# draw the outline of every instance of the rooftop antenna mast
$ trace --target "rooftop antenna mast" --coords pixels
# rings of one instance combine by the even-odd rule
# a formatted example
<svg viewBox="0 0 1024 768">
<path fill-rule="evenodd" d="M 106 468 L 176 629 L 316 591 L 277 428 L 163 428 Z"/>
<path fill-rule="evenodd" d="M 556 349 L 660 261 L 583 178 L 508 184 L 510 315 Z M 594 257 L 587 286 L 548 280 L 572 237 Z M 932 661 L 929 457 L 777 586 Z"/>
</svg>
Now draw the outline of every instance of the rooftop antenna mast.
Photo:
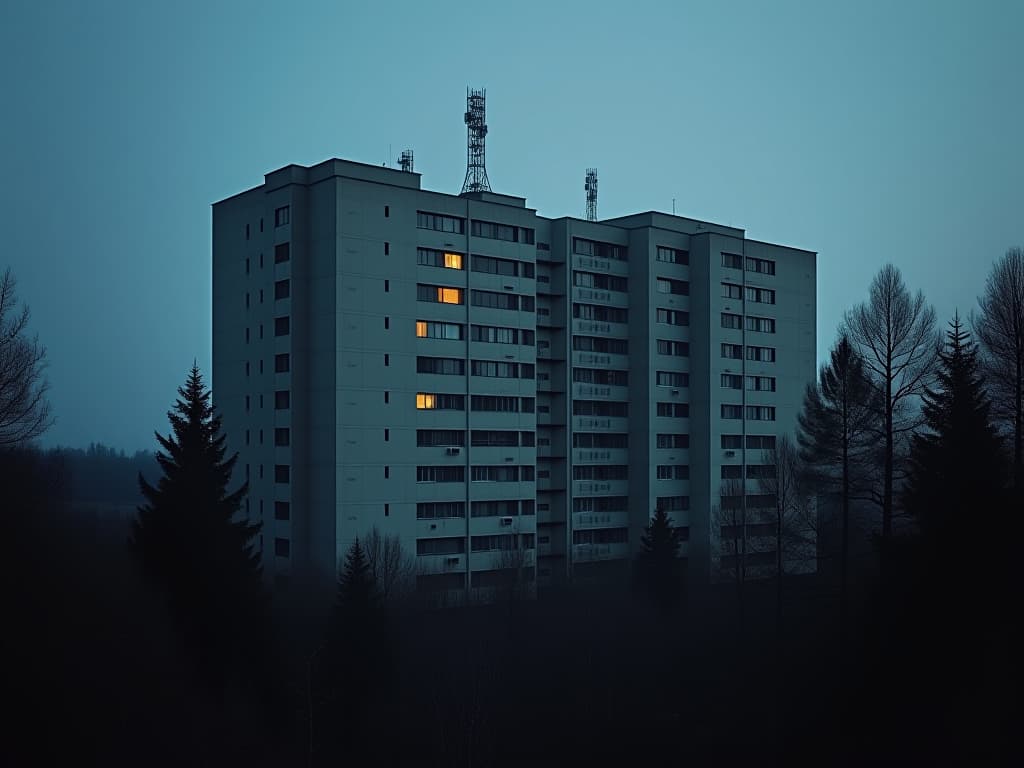
<svg viewBox="0 0 1024 768">
<path fill-rule="evenodd" d="M 399 161 L 399 165 L 402 172 L 413 173 L 414 163 L 414 158 L 412 149 L 402 150 Z"/>
<path fill-rule="evenodd" d="M 597 195 L 598 191 L 597 168 L 589 168 L 586 172 L 585 186 L 586 196 L 586 219 L 589 221 L 597 221 Z"/>
<path fill-rule="evenodd" d="M 490 192 L 491 190 L 485 167 L 485 139 L 487 132 L 485 117 L 485 107 L 486 93 L 484 89 L 476 90 L 467 88 L 467 110 L 464 117 L 467 128 L 467 170 L 462 193 L 483 191 Z"/>
</svg>

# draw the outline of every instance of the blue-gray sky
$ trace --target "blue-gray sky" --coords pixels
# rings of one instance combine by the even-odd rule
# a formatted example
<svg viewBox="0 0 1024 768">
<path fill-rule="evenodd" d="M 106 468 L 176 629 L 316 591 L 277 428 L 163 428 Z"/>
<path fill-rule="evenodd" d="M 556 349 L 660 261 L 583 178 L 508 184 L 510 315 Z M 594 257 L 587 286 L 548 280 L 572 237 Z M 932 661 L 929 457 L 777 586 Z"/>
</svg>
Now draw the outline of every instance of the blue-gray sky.
<svg viewBox="0 0 1024 768">
<path fill-rule="evenodd" d="M 871 276 L 888 260 L 900 266 L 910 287 L 923 289 L 942 317 L 973 307 L 990 264 L 1011 245 L 1024 244 L 1024 60 L 1020 46 L 1024 2 L 1006 1 L 549 2 L 251 2 L 123 0 L 8 0 L 0 5 L 0 143 L 4 156 L 0 203 L 0 268 L 11 264 L 33 313 L 33 327 L 48 348 L 52 401 L 58 420 L 45 442 L 72 445 L 101 441 L 130 450 L 153 446 L 152 429 L 167 430 L 165 414 L 194 357 L 210 371 L 210 203 L 262 182 L 263 173 L 289 163 L 314 163 L 333 156 L 376 164 L 411 146 L 426 188 L 458 193 L 465 171 L 465 87 L 488 88 L 488 173 L 495 191 L 524 196 L 543 216 L 583 215 L 583 169 L 599 167 L 601 217 L 657 208 L 704 219 L 745 227 L 750 237 L 818 250 L 819 358 L 827 352 L 844 309 L 864 298 Z"/>
</svg>

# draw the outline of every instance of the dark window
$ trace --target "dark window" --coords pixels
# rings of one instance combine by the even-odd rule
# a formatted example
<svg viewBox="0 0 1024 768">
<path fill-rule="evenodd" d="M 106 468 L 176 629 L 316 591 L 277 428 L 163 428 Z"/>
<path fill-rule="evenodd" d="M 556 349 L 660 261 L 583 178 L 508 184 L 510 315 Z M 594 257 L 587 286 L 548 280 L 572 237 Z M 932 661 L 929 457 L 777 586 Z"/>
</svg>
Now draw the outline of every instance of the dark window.
<svg viewBox="0 0 1024 768">
<path fill-rule="evenodd" d="M 275 212 L 275 227 L 278 227 L 286 225 L 290 223 L 290 206 L 284 206 L 276 209 Z"/>
<path fill-rule="evenodd" d="M 280 520 L 290 520 L 290 503 L 283 501 L 275 501 L 274 508 L 275 506 L 275 519 Z"/>
<path fill-rule="evenodd" d="M 290 280 L 287 279 L 283 280 L 275 281 L 275 300 L 287 299 L 290 295 Z"/>
<path fill-rule="evenodd" d="M 388 503 L 384 503 L 384 512 L 385 516 L 389 516 L 389 505 Z"/>
<path fill-rule="evenodd" d="M 384 292 L 389 292 L 390 289 L 389 284 L 390 286 L 389 280 L 385 279 L 384 282 Z"/>
<path fill-rule="evenodd" d="M 290 445 L 290 428 L 275 428 L 275 446 L 284 447 Z"/>
<path fill-rule="evenodd" d="M 389 403 L 389 391 L 384 391 L 383 395 L 384 397 L 384 403 L 387 404 Z"/>
<path fill-rule="evenodd" d="M 417 211 L 417 227 L 420 228 L 457 234 L 464 234 L 465 230 L 464 223 L 464 219 L 438 214 L 433 214 Z"/>
<path fill-rule="evenodd" d="M 282 336 L 290 334 L 290 317 L 287 316 L 275 318 L 275 336 Z"/>
<path fill-rule="evenodd" d="M 279 373 L 290 372 L 290 355 L 287 353 L 275 354 L 275 372 Z"/>
<path fill-rule="evenodd" d="M 384 255 L 389 255 L 390 251 L 390 246 L 389 242 L 385 241 L 384 244 Z"/>
<path fill-rule="evenodd" d="M 289 557 L 290 553 L 290 540 L 283 538 L 275 538 L 275 555 L 281 557 Z"/>
<path fill-rule="evenodd" d="M 290 409 L 290 390 L 280 390 L 275 392 L 275 409 L 278 410 Z"/>
<path fill-rule="evenodd" d="M 275 483 L 286 484 L 290 482 L 290 465 L 275 465 Z"/>
<path fill-rule="evenodd" d="M 390 320 L 389 316 L 385 316 L 384 319 L 384 327 L 385 329 L 389 329 L 390 325 Z"/>
<path fill-rule="evenodd" d="M 245 239 L 248 240 L 250 239 L 250 225 L 246 223 L 245 228 Z"/>
<path fill-rule="evenodd" d="M 275 263 L 282 263 L 290 260 L 290 243 L 282 243 L 275 246 Z"/>
<path fill-rule="evenodd" d="M 384 206 L 384 216 L 388 218 L 390 214 L 389 207 L 390 206 Z"/>
<path fill-rule="evenodd" d="M 384 367 L 388 367 L 390 363 L 390 357 L 388 353 L 384 353 Z"/>
<path fill-rule="evenodd" d="M 390 468 L 387 464 L 384 467 L 384 479 L 388 479 L 390 475 Z"/>
<path fill-rule="evenodd" d="M 390 432 L 388 428 L 384 428 L 384 441 L 389 441 L 389 436 Z"/>
</svg>

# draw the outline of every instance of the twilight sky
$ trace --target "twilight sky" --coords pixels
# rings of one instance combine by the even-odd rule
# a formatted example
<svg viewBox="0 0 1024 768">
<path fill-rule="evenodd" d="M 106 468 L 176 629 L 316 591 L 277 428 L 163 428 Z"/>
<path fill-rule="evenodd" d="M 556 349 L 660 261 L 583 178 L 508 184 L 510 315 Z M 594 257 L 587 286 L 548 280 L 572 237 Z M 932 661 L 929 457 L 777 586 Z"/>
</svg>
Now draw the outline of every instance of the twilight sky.
<svg viewBox="0 0 1024 768">
<path fill-rule="evenodd" d="M 51 398 L 58 420 L 44 444 L 82 445 L 98 440 L 130 451 L 154 447 L 152 430 L 168 431 L 165 414 L 194 357 L 208 374 L 211 354 L 211 203 L 262 182 L 263 173 L 290 163 L 312 164 L 333 156 L 377 164 L 411 146 L 425 188 L 458 193 L 465 171 L 465 87 L 488 88 L 488 172 L 494 191 L 522 196 L 544 216 L 582 215 L 584 168 L 599 168 L 601 218 L 654 209 L 700 218 L 746 228 L 749 237 L 818 251 L 818 359 L 826 354 L 844 309 L 863 299 L 873 273 L 888 260 L 899 266 L 912 289 L 922 288 L 942 318 L 973 307 L 991 262 L 1012 245 L 1024 245 L 1024 59 L 1019 52 L 1024 6 L 1019 0 L 660 2 L 483 2 L 228 2 L 224 0 L 6 0 L 0 4 L 0 146 L 3 152 L 0 269 L 12 265 L 33 315 L 32 328 L 48 348 Z"/>
</svg>

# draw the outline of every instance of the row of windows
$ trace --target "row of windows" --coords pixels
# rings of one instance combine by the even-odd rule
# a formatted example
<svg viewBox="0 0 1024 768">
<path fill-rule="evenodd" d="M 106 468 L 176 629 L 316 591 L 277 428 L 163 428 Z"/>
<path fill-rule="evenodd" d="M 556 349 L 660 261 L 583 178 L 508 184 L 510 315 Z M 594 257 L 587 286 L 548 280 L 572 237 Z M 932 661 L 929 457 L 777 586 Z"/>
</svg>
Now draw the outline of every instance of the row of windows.
<svg viewBox="0 0 1024 768">
<path fill-rule="evenodd" d="M 417 248 L 417 265 L 430 266 L 461 270 L 463 267 L 463 254 L 424 248 Z"/>
<path fill-rule="evenodd" d="M 774 450 L 776 445 L 776 436 L 772 435 L 747 435 L 746 438 L 747 449 L 753 449 Z M 721 437 L 721 445 L 722 449 L 741 449 L 743 445 L 743 435 L 727 435 L 723 434 Z"/>
<path fill-rule="evenodd" d="M 583 383 L 616 386 L 628 386 L 628 372 L 623 370 L 607 369 L 599 369 L 575 367 L 572 370 L 572 377 L 574 382 L 579 383 Z"/>
<path fill-rule="evenodd" d="M 580 271 L 573 271 L 573 285 L 579 287 L 626 292 L 628 291 L 628 282 L 627 278 L 618 276 Z"/>
<path fill-rule="evenodd" d="M 579 319 L 591 320 L 605 322 L 628 323 L 628 310 L 620 308 L 589 304 L 573 303 L 573 317 Z"/>
<path fill-rule="evenodd" d="M 657 354 L 672 356 L 689 357 L 689 342 L 664 340 L 658 338 L 656 348 Z"/>
<path fill-rule="evenodd" d="M 535 375 L 535 368 L 534 364 L 479 360 L 472 360 L 470 366 L 471 375 L 481 377 L 534 379 Z M 444 375 L 465 375 L 465 360 L 461 358 L 449 358 L 417 356 L 417 373 Z"/>
<path fill-rule="evenodd" d="M 603 496 L 599 497 L 577 497 L 573 499 L 573 513 L 596 513 L 619 512 L 627 511 L 629 507 L 628 498 L 621 496 Z"/>
<path fill-rule="evenodd" d="M 279 353 L 274 356 L 275 373 L 286 373 L 290 371 L 290 355 L 287 353 Z M 250 376 L 250 365 L 249 361 L 245 361 L 245 375 Z M 260 373 L 263 374 L 263 361 L 261 358 L 259 367 Z"/>
<path fill-rule="evenodd" d="M 689 403 L 658 402 L 656 408 L 656 415 L 660 417 L 666 417 L 689 418 Z"/>
<path fill-rule="evenodd" d="M 290 428 L 274 428 L 274 445 L 278 447 L 286 447 L 290 445 Z M 245 444 L 250 445 L 250 432 L 247 428 L 245 432 Z M 258 430 L 259 438 L 259 444 L 263 444 L 264 429 Z"/>
<path fill-rule="evenodd" d="M 589 240 L 581 238 L 573 238 L 573 253 L 580 255 L 598 258 L 625 261 L 628 259 L 627 250 L 625 246 L 617 245 Z"/>
<path fill-rule="evenodd" d="M 471 517 L 509 517 L 522 515 L 530 516 L 535 514 L 535 502 L 531 499 L 517 500 L 475 501 L 471 503 Z"/>
<path fill-rule="evenodd" d="M 679 387 L 688 387 L 689 383 L 689 374 L 685 372 L 676 372 L 656 371 L 656 386 Z"/>
<path fill-rule="evenodd" d="M 762 317 L 746 316 L 746 330 L 767 333 L 776 333 L 776 323 L 775 319 Z M 725 328 L 738 330 L 743 328 L 743 316 L 730 313 L 721 313 L 721 326 Z"/>
<path fill-rule="evenodd" d="M 511 276 L 521 276 L 527 278 L 533 278 L 535 273 L 535 267 L 532 263 L 492 257 L 473 255 L 471 261 L 473 272 Z"/>
<path fill-rule="evenodd" d="M 689 326 L 689 312 L 685 311 L 662 309 L 658 308 L 656 312 L 656 322 L 659 323 L 678 326 Z"/>
<path fill-rule="evenodd" d="M 505 482 L 534 481 L 535 469 L 532 465 L 517 466 L 499 465 L 471 466 L 470 478 L 472 482 Z M 465 482 L 465 466 L 417 466 L 417 483 L 434 483 Z"/>
<path fill-rule="evenodd" d="M 435 519 L 458 518 L 465 518 L 466 514 L 466 503 L 463 501 L 450 501 L 448 502 L 425 502 L 417 503 L 416 513 L 417 519 Z"/>
<path fill-rule="evenodd" d="M 573 530 L 573 545 L 610 544 L 623 544 L 628 543 L 628 528 L 600 528 L 596 529 Z"/>
<path fill-rule="evenodd" d="M 535 307 L 535 300 L 533 296 L 477 290 L 471 290 L 471 302 L 473 306 L 491 308 L 511 310 L 520 310 L 526 312 L 533 312 Z"/>
<path fill-rule="evenodd" d="M 774 509 L 778 500 L 774 494 L 746 494 L 747 508 L 762 509 Z M 719 497 L 722 510 L 737 510 L 742 508 L 743 500 L 743 495 L 723 495 Z"/>
<path fill-rule="evenodd" d="M 573 415 L 616 417 L 628 417 L 628 403 L 615 401 L 573 400 Z"/>
<path fill-rule="evenodd" d="M 628 341 L 624 339 L 616 339 L 612 338 L 574 335 L 572 339 L 572 346 L 574 351 L 588 351 L 611 354 L 619 354 L 624 355 L 628 354 Z"/>
<path fill-rule="evenodd" d="M 658 245 L 656 253 L 656 260 L 663 262 L 681 264 L 689 264 L 689 255 L 688 251 L 671 248 Z"/>
<path fill-rule="evenodd" d="M 746 420 L 772 421 L 776 421 L 776 409 L 772 406 L 746 406 Z M 743 406 L 739 405 L 725 404 L 721 404 L 721 417 L 724 419 L 743 419 Z"/>
<path fill-rule="evenodd" d="M 771 347 L 751 346 L 747 346 L 747 360 L 763 362 L 776 362 L 776 349 Z M 743 345 L 724 343 L 721 346 L 721 354 L 723 358 L 732 359 L 743 359 Z"/>
<path fill-rule="evenodd" d="M 628 434 L 622 433 L 599 433 L 573 432 L 573 448 L 593 448 L 628 449 Z"/>
<path fill-rule="evenodd" d="M 746 465 L 746 475 L 747 479 L 770 479 L 776 477 L 776 466 L 773 464 L 757 465 Z M 741 479 L 743 475 L 741 465 L 723 465 L 721 468 L 721 479 Z"/>
<path fill-rule="evenodd" d="M 775 275 L 775 262 L 770 260 L 762 259 L 751 257 L 746 257 L 745 262 L 746 266 L 746 270 L 763 274 L 771 275 Z M 743 269 L 744 265 L 744 257 L 739 254 L 726 253 L 722 252 L 722 263 L 723 267 L 738 269 Z"/>
<path fill-rule="evenodd" d="M 573 465 L 573 480 L 628 480 L 628 466 L 622 465 Z"/>
<path fill-rule="evenodd" d="M 756 303 L 775 304 L 776 295 L 775 290 L 748 286 L 746 289 L 746 297 L 747 301 Z M 744 294 L 742 286 L 735 284 L 724 282 L 722 284 L 722 297 L 732 299 L 741 299 Z"/>
<path fill-rule="evenodd" d="M 776 380 L 774 377 L 760 376 L 744 376 L 736 374 L 721 374 L 721 385 L 723 388 L 738 389 L 743 389 L 744 377 L 746 380 L 746 389 L 752 391 L 776 391 Z"/>
<path fill-rule="evenodd" d="M 473 220 L 471 224 L 471 234 L 477 237 L 529 244 L 534 244 L 534 229 L 520 227 L 492 222 Z"/>
<path fill-rule="evenodd" d="M 689 295 L 689 281 L 684 281 L 665 278 L 657 278 L 655 287 L 657 293 L 676 295 Z"/>
<path fill-rule="evenodd" d="M 458 234 L 465 234 L 465 220 L 461 218 L 438 214 L 434 214 L 418 211 L 417 214 L 417 227 L 437 231 Z"/>
<path fill-rule="evenodd" d="M 690 501 L 689 496 L 682 495 L 678 496 L 656 497 L 656 507 L 668 512 L 683 511 L 689 510 L 690 506 Z"/>
<path fill-rule="evenodd" d="M 456 304 L 460 305 L 464 303 L 464 297 L 463 290 L 459 288 L 431 285 L 417 284 L 417 300 L 426 302 L 452 304 Z"/>
<path fill-rule="evenodd" d="M 475 536 L 471 536 L 471 548 L 472 552 L 505 551 L 513 550 L 518 546 L 523 549 L 533 549 L 535 545 L 535 534 L 530 533 L 522 534 L 504 534 Z"/>
<path fill-rule="evenodd" d="M 684 449 L 689 447 L 689 434 L 656 434 L 656 447 L 660 449 L 668 449 L 677 448 Z"/>
<path fill-rule="evenodd" d="M 656 468 L 656 479 L 663 480 L 685 480 L 690 478 L 689 466 L 677 464 L 675 465 L 658 465 Z"/>
</svg>

